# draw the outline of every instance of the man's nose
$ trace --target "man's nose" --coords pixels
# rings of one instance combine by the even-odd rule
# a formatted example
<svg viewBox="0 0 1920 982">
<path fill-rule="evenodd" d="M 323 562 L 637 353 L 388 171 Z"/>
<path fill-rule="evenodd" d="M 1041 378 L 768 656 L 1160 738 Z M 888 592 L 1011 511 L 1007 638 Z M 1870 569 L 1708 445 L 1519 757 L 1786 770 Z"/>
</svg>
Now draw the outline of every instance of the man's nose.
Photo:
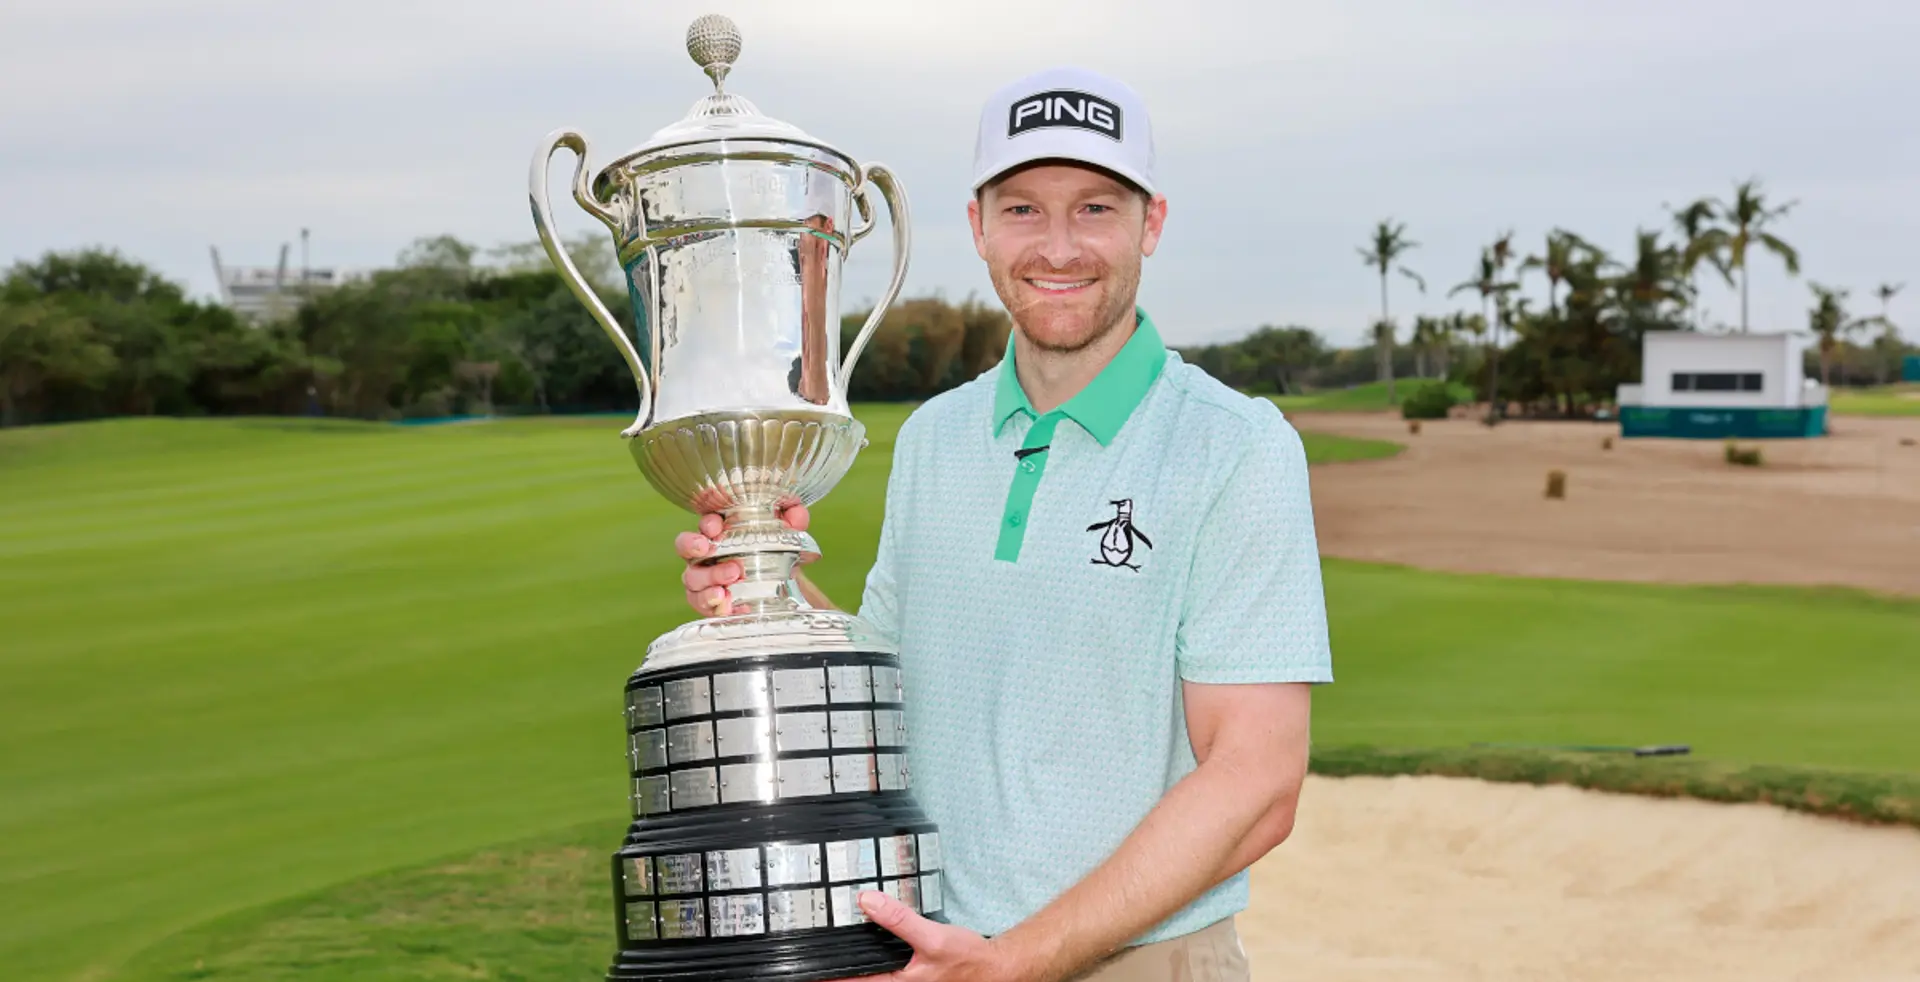
<svg viewBox="0 0 1920 982">
<path fill-rule="evenodd" d="M 1064 217 L 1052 219 L 1048 224 L 1046 234 L 1039 251 L 1040 256 L 1055 268 L 1064 268 L 1072 264 L 1079 256 L 1080 248 L 1073 230 L 1071 221 Z"/>
</svg>

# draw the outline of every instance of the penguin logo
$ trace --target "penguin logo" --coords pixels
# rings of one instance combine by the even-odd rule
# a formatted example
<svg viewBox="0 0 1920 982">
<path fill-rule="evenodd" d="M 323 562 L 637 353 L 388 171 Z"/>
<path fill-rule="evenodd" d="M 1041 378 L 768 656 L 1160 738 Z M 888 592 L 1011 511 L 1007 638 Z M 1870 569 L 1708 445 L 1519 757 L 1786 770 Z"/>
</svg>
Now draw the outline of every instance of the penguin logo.
<svg viewBox="0 0 1920 982">
<path fill-rule="evenodd" d="M 1121 499 L 1109 502 L 1117 509 L 1116 516 L 1109 521 L 1090 525 L 1086 531 L 1102 531 L 1097 555 L 1089 561 L 1093 564 L 1127 568 L 1138 571 L 1141 567 L 1131 561 L 1136 540 L 1152 549 L 1152 544 L 1146 535 L 1134 525 L 1132 515 L 1133 503 L 1131 499 Z"/>
</svg>

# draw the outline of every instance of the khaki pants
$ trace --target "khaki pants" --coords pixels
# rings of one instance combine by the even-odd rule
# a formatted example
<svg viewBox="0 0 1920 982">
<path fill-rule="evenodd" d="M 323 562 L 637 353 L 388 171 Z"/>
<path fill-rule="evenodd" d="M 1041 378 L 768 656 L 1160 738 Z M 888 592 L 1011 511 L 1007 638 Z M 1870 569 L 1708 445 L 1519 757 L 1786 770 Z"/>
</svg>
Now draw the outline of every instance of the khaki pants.
<svg viewBox="0 0 1920 982">
<path fill-rule="evenodd" d="M 1163 941 L 1125 949 L 1092 966 L 1076 976 L 1074 982 L 1250 982 L 1249 964 L 1235 928 L 1233 918 L 1229 917 L 1193 933 Z"/>
</svg>

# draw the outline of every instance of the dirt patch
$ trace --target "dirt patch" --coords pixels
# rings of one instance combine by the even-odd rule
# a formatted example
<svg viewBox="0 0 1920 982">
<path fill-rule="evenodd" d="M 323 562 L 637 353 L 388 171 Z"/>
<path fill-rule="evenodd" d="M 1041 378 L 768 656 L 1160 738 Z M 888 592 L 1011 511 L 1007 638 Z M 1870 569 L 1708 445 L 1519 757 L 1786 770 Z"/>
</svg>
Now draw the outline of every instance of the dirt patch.
<svg viewBox="0 0 1920 982">
<path fill-rule="evenodd" d="M 1392 414 L 1290 413 L 1299 429 L 1402 442 L 1408 451 L 1389 460 L 1316 466 L 1311 480 L 1322 554 L 1466 572 L 1652 582 L 1813 584 L 1850 586 L 1920 596 L 1920 449 L 1899 442 L 1920 437 L 1920 418 L 1838 417 L 1829 438 L 1741 442 L 1764 451 L 1763 467 L 1729 466 L 1719 441 L 1620 439 L 1617 425 L 1515 422 L 1491 428 L 1463 419 L 1427 421 L 1417 436 Z M 1549 470 L 1566 472 L 1565 499 L 1545 495 Z"/>
<path fill-rule="evenodd" d="M 1907 979 L 1920 977 L 1920 832 L 1901 828 L 1869 828 L 1758 805 L 1721 805 L 1432 777 L 1331 779 L 1313 776 L 1304 790 L 1298 824 L 1290 840 L 1252 869 L 1252 904 L 1238 922 L 1256 982 L 1271 980 L 1670 980 Z"/>
</svg>

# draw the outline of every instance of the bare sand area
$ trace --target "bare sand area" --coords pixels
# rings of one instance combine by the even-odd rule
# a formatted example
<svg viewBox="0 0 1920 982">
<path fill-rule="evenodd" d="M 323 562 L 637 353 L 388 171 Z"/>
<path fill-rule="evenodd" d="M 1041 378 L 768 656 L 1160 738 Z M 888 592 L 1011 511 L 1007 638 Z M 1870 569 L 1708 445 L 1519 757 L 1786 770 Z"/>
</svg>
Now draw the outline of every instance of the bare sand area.
<svg viewBox="0 0 1920 982">
<path fill-rule="evenodd" d="M 1718 441 L 1619 439 L 1617 426 L 1591 423 L 1511 422 L 1491 428 L 1469 419 L 1426 421 L 1419 435 L 1409 435 L 1406 422 L 1391 414 L 1289 413 L 1301 430 L 1393 440 L 1409 448 L 1393 460 L 1320 465 L 1313 472 L 1313 495 L 1322 554 L 1464 572 L 1656 582 L 1847 585 L 1896 594 L 1920 595 L 1920 418 L 1837 417 L 1826 439 L 1744 441 L 1763 450 L 1761 467 L 1730 466 Z M 1566 472 L 1567 495 L 1558 501 L 1544 496 L 1548 472 L 1555 468 Z"/>
<path fill-rule="evenodd" d="M 1331 778 L 1309 777 L 1294 836 L 1253 868 L 1252 905 L 1238 922 L 1256 982 L 1376 980 L 1715 982 L 1782 980 L 1877 982 L 1920 979 L 1920 830 L 1855 825 L 1759 805 L 1735 806 L 1433 777 Z"/>
</svg>

